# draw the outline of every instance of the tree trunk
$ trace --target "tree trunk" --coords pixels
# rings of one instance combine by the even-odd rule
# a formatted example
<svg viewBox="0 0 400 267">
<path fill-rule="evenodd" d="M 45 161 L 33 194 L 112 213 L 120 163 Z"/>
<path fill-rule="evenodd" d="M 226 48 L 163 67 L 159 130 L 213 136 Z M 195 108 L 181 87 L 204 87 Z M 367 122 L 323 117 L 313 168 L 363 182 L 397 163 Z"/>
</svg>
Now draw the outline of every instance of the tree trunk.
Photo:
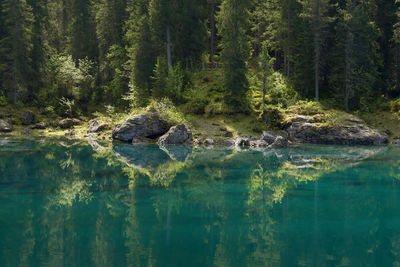
<svg viewBox="0 0 400 267">
<path fill-rule="evenodd" d="M 214 51 L 215 33 L 215 4 L 216 6 L 215 0 L 211 0 L 210 7 L 211 11 L 210 9 L 210 46 L 209 50 L 210 56 L 209 60 L 210 62 L 214 62 Z"/>
<path fill-rule="evenodd" d="M 167 53 L 168 67 L 169 72 L 172 66 L 171 48 L 170 33 L 170 28 L 169 23 L 166 28 L 167 45 Z"/>
<path fill-rule="evenodd" d="M 346 32 L 345 53 L 345 108 L 346 112 L 350 111 L 349 105 L 349 101 L 352 88 L 352 72 L 351 51 L 353 44 L 350 21 L 348 21 L 346 27 L 347 32 Z M 351 10 L 350 3 L 348 3 L 347 11 L 350 15 L 351 14 Z"/>
<path fill-rule="evenodd" d="M 315 97 L 316 101 L 319 101 L 319 74 L 320 54 L 320 4 L 320 0 L 316 0 L 315 21 L 314 36 L 314 40 L 315 60 Z"/>
</svg>

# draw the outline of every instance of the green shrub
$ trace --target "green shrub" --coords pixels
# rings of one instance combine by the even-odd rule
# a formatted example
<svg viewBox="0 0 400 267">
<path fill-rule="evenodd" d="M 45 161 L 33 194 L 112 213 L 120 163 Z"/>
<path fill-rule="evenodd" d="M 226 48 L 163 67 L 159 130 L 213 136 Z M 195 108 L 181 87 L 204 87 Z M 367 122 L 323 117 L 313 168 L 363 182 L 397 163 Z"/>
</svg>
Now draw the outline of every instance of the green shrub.
<svg viewBox="0 0 400 267">
<path fill-rule="evenodd" d="M 318 114 L 324 113 L 324 111 L 320 103 L 319 102 L 311 101 L 304 101 L 300 100 L 302 101 L 298 101 L 296 105 L 290 106 L 287 110 L 288 112 L 297 114 L 302 115 L 306 115 L 310 116 Z"/>
</svg>

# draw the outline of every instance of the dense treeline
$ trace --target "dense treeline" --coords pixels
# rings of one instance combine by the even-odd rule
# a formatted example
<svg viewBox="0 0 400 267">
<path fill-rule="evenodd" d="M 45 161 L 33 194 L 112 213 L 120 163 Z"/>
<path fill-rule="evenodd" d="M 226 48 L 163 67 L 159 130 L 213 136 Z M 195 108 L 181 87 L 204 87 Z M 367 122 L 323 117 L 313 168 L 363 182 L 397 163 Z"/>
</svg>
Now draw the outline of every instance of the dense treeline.
<svg viewBox="0 0 400 267">
<path fill-rule="evenodd" d="M 206 68 L 212 68 L 216 72 L 222 72 L 222 102 L 233 111 L 247 111 L 249 104 L 249 90 L 256 84 L 263 93 L 265 103 L 265 93 L 271 86 L 271 76 L 281 72 L 287 85 L 304 98 L 330 101 L 347 110 L 359 109 L 384 96 L 388 98 L 400 96 L 400 31 L 399 4 L 394 0 L 161 0 L 0 0 L 0 103 L 29 103 L 43 107 L 57 107 L 61 101 L 74 101 L 83 109 L 90 104 L 108 104 L 121 107 L 131 104 L 143 106 L 152 98 L 158 99 L 167 97 L 177 104 L 183 104 L 193 92 L 193 73 Z"/>
</svg>

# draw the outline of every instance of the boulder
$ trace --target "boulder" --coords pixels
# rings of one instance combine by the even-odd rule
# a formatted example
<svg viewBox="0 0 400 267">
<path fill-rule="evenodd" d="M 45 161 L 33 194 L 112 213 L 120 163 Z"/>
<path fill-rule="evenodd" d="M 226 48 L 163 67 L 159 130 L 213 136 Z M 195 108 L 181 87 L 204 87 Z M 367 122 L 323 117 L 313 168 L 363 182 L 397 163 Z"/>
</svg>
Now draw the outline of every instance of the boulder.
<svg viewBox="0 0 400 267">
<path fill-rule="evenodd" d="M 269 147 L 272 148 L 286 148 L 288 145 L 288 139 L 282 136 L 277 136 L 275 140 Z"/>
<path fill-rule="evenodd" d="M 214 140 L 210 139 L 205 139 L 203 143 L 204 145 L 209 146 L 213 146 L 214 144 Z"/>
<path fill-rule="evenodd" d="M 12 131 L 12 130 L 9 124 L 3 120 L 0 120 L 0 132 L 7 133 Z"/>
<path fill-rule="evenodd" d="M 35 116 L 33 112 L 29 111 L 28 111 L 24 113 L 21 119 L 22 123 L 22 125 L 29 125 L 33 124 L 35 120 Z"/>
<path fill-rule="evenodd" d="M 273 143 L 275 141 L 276 137 L 276 135 L 272 132 L 268 131 L 264 131 L 260 139 L 261 140 L 265 141 L 268 145 Z"/>
<path fill-rule="evenodd" d="M 74 126 L 81 125 L 82 122 L 78 119 L 74 118 L 73 120 L 72 118 L 72 122 Z"/>
<path fill-rule="evenodd" d="M 233 133 L 229 131 L 225 131 L 227 132 L 224 132 L 223 136 L 226 137 L 233 137 Z"/>
<path fill-rule="evenodd" d="M 249 147 L 250 145 L 250 140 L 246 138 L 244 138 L 238 137 L 235 141 L 235 146 L 238 147 Z"/>
<path fill-rule="evenodd" d="M 26 128 L 22 130 L 21 131 L 21 135 L 26 136 L 30 136 L 32 134 L 32 130 L 30 128 Z"/>
<path fill-rule="evenodd" d="M 37 123 L 30 128 L 34 129 L 38 129 L 42 130 L 47 128 L 48 124 L 45 122 L 39 122 L 41 123 Z"/>
<path fill-rule="evenodd" d="M 94 119 L 89 122 L 89 126 L 87 130 L 87 133 L 93 133 L 102 132 L 102 131 L 111 129 L 111 125 L 105 122 L 100 120 Z"/>
<path fill-rule="evenodd" d="M 69 119 L 64 119 L 60 121 L 59 120 L 58 126 L 62 129 L 69 129 L 73 127 L 75 125 L 73 120 L 68 118 Z"/>
<path fill-rule="evenodd" d="M 396 146 L 400 146 L 400 136 L 395 136 L 397 137 L 394 137 L 391 143 L 392 145 Z"/>
<path fill-rule="evenodd" d="M 133 139 L 142 138 L 149 138 L 154 139 L 159 137 L 166 133 L 169 130 L 170 126 L 167 122 L 161 119 L 157 113 L 144 113 L 146 114 L 136 115 L 127 119 L 121 123 L 116 125 L 112 133 L 113 139 L 122 141 L 127 142 L 132 142 Z"/>
<path fill-rule="evenodd" d="M 183 124 L 171 127 L 169 131 L 165 134 L 159 138 L 158 143 L 161 147 L 162 146 L 170 144 L 173 145 L 186 143 L 192 141 L 192 135 L 191 131 L 187 129 L 187 127 Z"/>
<path fill-rule="evenodd" d="M 329 144 L 348 145 L 382 145 L 388 143 L 388 136 L 363 124 L 343 123 L 339 125 L 328 125 L 321 123 L 315 123 L 301 119 L 291 123 L 286 129 L 289 135 L 289 139 L 297 143 Z"/>
<path fill-rule="evenodd" d="M 15 119 L 11 118 L 9 118 L 7 122 L 11 125 L 15 125 L 16 123 Z"/>
</svg>

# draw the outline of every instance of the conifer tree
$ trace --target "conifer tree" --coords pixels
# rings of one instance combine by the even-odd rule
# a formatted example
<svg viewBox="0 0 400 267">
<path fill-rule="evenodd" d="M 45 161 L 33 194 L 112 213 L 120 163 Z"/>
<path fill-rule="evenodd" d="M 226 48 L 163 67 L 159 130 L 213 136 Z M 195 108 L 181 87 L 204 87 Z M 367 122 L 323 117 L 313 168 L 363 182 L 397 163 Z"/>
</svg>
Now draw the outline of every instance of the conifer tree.
<svg viewBox="0 0 400 267">
<path fill-rule="evenodd" d="M 218 20 L 219 20 L 219 33 L 221 36 L 221 46 L 222 50 L 221 55 L 224 66 L 224 84 L 227 97 L 226 102 L 238 112 L 247 110 L 246 95 L 249 87 L 247 77 L 246 78 L 247 69 L 246 62 L 249 56 L 249 44 L 246 34 L 249 27 L 249 1 L 245 0 L 224 0 L 221 5 L 221 9 Z"/>
<path fill-rule="evenodd" d="M 31 6 L 24 0 L 3 0 L 1 8 L 5 34 L 1 36 L 0 43 L 0 50 L 3 55 L 5 61 L 2 65 L 4 66 L 1 71 L 3 86 L 8 94 L 12 94 L 13 101 L 16 102 L 27 95 L 29 86 L 31 86 L 31 76 L 32 72 L 31 67 L 32 35 L 32 28 L 34 19 Z"/>
</svg>

